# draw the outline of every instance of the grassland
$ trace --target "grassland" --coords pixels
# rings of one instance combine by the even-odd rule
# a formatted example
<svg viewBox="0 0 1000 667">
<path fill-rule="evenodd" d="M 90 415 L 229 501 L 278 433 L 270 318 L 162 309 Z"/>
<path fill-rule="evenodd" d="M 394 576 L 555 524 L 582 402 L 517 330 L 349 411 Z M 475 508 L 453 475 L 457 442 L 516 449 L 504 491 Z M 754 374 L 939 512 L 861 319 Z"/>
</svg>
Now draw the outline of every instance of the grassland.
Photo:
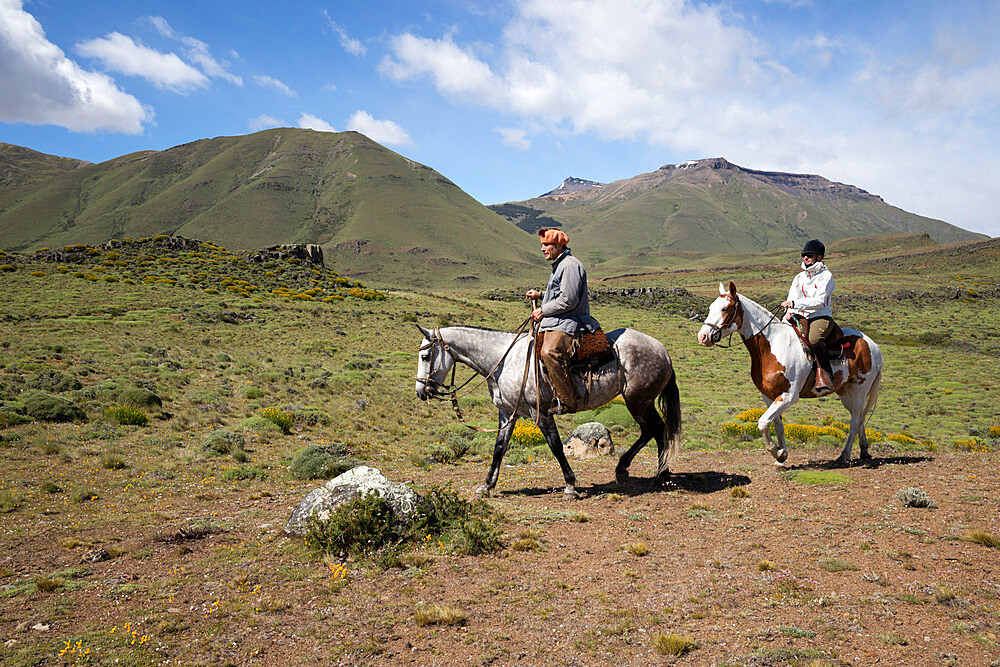
<svg viewBox="0 0 1000 667">
<path fill-rule="evenodd" d="M 609 292 L 644 285 L 684 291 L 687 304 L 705 303 L 723 279 L 772 306 L 794 270 L 785 256 L 761 257 L 749 266 L 724 261 L 637 276 L 594 272 L 595 314 L 607 329 L 630 325 L 664 340 L 677 368 L 684 419 L 684 450 L 668 490 L 647 492 L 656 459 L 647 449 L 633 465 L 634 481 L 617 487 L 611 458 L 573 462 L 585 498 L 574 503 L 560 502 L 561 475 L 550 454 L 526 429 L 510 453 L 493 506 L 505 515 L 505 548 L 485 556 L 463 556 L 447 541 L 424 544 L 388 570 L 366 559 L 326 560 L 280 530 L 301 496 L 322 482 L 293 479 L 289 464 L 308 444 L 333 444 L 421 492 L 442 483 L 469 493 L 484 477 L 492 439 L 461 428 L 444 405 L 421 403 L 412 395 L 419 324 L 459 323 L 513 329 L 526 314 L 516 294 L 545 275 L 513 279 L 502 288 L 509 301 L 480 291 L 439 293 L 346 286 L 299 265 L 245 266 L 219 248 L 199 257 L 148 250 L 109 259 L 104 248 L 63 273 L 42 254 L 2 256 L 0 329 L 0 414 L 17 414 L 25 391 L 39 388 L 76 403 L 86 417 L 65 423 L 13 418 L 0 430 L 0 637 L 3 664 L 161 664 L 333 662 L 524 664 L 680 661 L 695 664 L 991 663 L 999 650 L 996 465 L 1000 416 L 993 394 L 1000 391 L 1000 261 L 995 243 L 945 248 L 882 241 L 829 260 L 837 273 L 840 322 L 865 328 L 882 346 L 888 364 L 878 408 L 872 420 L 874 463 L 834 472 L 823 468 L 843 444 L 834 432 L 846 413 L 835 400 L 802 401 L 787 417 L 798 425 L 787 471 L 776 471 L 752 432 L 736 429 L 761 402 L 750 384 L 745 350 L 701 350 L 688 311 Z M 615 403 L 591 417 L 608 423 L 619 451 L 637 435 L 626 413 Z M 488 426 L 496 418 L 482 390 L 462 400 L 467 419 Z M 142 400 L 146 424 L 122 424 L 117 407 Z M 185 261 L 212 259 L 221 266 L 208 287 Z M 243 448 L 219 449 L 210 437 L 222 429 L 243 436 Z M 897 494 L 914 486 L 927 494 L 935 506 L 910 507 Z M 118 281 L 79 277 L 100 265 Z M 332 291 L 304 299 L 316 279 Z M 575 424 L 570 416 L 557 418 L 564 437 Z M 287 415 L 286 430 L 264 415 Z"/>
</svg>

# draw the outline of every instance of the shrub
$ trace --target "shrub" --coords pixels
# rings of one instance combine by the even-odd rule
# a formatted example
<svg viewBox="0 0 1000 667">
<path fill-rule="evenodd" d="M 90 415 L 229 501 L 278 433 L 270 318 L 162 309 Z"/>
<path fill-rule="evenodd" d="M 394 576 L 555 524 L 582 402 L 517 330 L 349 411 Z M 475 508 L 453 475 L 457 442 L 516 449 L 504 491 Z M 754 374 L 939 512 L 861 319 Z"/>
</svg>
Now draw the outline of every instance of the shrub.
<svg viewBox="0 0 1000 667">
<path fill-rule="evenodd" d="M 627 552 L 635 556 L 640 557 L 646 556 L 651 552 L 648 546 L 641 542 L 627 543 L 624 547 Z"/>
<path fill-rule="evenodd" d="M 127 464 L 123 453 L 119 450 L 114 449 L 106 452 L 101 456 L 102 467 L 113 470 L 126 468 Z"/>
<path fill-rule="evenodd" d="M 291 414 L 282 410 L 274 408 L 264 408 L 258 411 L 258 415 L 271 422 L 280 428 L 282 432 L 286 434 L 290 433 L 294 421 Z"/>
<path fill-rule="evenodd" d="M 229 469 L 223 473 L 222 478 L 229 481 L 258 479 L 262 480 L 268 478 L 268 473 L 262 468 L 255 466 L 240 465 Z"/>
<path fill-rule="evenodd" d="M 75 503 L 81 503 L 98 499 L 99 497 L 97 493 L 89 489 L 79 489 L 72 494 L 70 499 Z"/>
<path fill-rule="evenodd" d="M 312 516 L 307 521 L 306 542 L 310 547 L 323 553 L 336 554 L 340 556 L 364 554 L 371 555 L 386 547 L 395 545 L 402 541 L 404 535 L 389 502 L 374 492 L 360 495 L 336 508 L 327 520 L 321 521 Z"/>
<path fill-rule="evenodd" d="M 973 530 L 963 534 L 963 539 L 969 542 L 980 544 L 989 548 L 1000 549 L 1000 538 L 986 531 L 980 530 Z"/>
<path fill-rule="evenodd" d="M 0 430 L 11 426 L 15 426 L 31 422 L 31 418 L 13 411 L 11 410 L 0 410 Z"/>
<path fill-rule="evenodd" d="M 247 399 L 255 399 L 263 397 L 265 393 L 262 389 L 256 386 L 251 385 L 246 387 L 243 392 L 244 397 Z"/>
<path fill-rule="evenodd" d="M 20 500 L 12 491 L 6 490 L 0 490 L 0 514 L 4 514 L 14 512 L 20 505 Z"/>
<path fill-rule="evenodd" d="M 421 604 L 416 607 L 414 614 L 414 620 L 418 626 L 437 625 L 457 625 L 464 624 L 467 617 L 464 611 L 452 606 L 440 604 Z"/>
<path fill-rule="evenodd" d="M 128 425 L 145 426 L 149 421 L 149 417 L 145 410 L 135 405 L 129 404 L 125 405 L 111 406 L 105 409 L 105 416 L 114 423 L 120 425 Z"/>
<path fill-rule="evenodd" d="M 202 443 L 205 451 L 211 454 L 220 455 L 231 454 L 235 456 L 241 454 L 245 456 L 245 440 L 242 434 L 224 429 L 219 429 L 206 436 Z"/>
<path fill-rule="evenodd" d="M 24 406 L 26 414 L 35 419 L 44 421 L 61 422 L 81 421 L 85 420 L 86 416 L 82 409 L 74 402 L 60 396 L 37 390 L 23 393 L 18 401 Z"/>
<path fill-rule="evenodd" d="M 523 448 L 531 448 L 543 446 L 547 444 L 544 436 L 538 427 L 532 420 L 521 419 L 515 425 L 510 442 L 510 446 L 517 446 Z"/>
<path fill-rule="evenodd" d="M 310 444 L 296 455 L 289 467 L 290 474 L 295 479 L 307 480 L 312 479 L 331 479 L 355 467 L 361 463 L 347 455 L 346 447 L 336 444 Z"/>
<path fill-rule="evenodd" d="M 760 408 L 751 408 L 740 413 L 735 416 L 735 420 L 742 422 L 757 422 L 762 415 L 764 414 L 765 410 Z"/>
<path fill-rule="evenodd" d="M 0 271 L 5 272 L 12 272 L 16 270 L 16 266 L 9 264 L 4 264 L 0 265 Z"/>
<path fill-rule="evenodd" d="M 319 408 L 312 406 L 308 406 L 300 408 L 288 408 L 285 413 L 290 415 L 294 423 L 312 426 L 319 425 L 327 426 L 333 424 L 333 418 L 326 412 Z"/>
<path fill-rule="evenodd" d="M 147 389 L 141 388 L 131 388 L 118 391 L 117 396 L 118 401 L 123 404 L 128 404 L 148 409 L 158 410 L 162 408 L 162 399 L 155 393 Z"/>
<path fill-rule="evenodd" d="M 689 637 L 679 635 L 675 633 L 657 636 L 654 641 L 654 647 L 656 651 L 664 655 L 681 656 L 698 648 L 698 644 L 694 640 Z"/>
<path fill-rule="evenodd" d="M 38 270 L 30 272 L 30 275 L 36 277 L 45 277 L 47 274 L 43 271 Z"/>
<path fill-rule="evenodd" d="M 77 378 L 71 375 L 52 369 L 34 373 L 28 376 L 25 382 L 25 387 L 29 389 L 36 389 L 48 392 L 57 393 L 81 389 L 82 385 Z"/>
<path fill-rule="evenodd" d="M 923 491 L 914 487 L 909 487 L 899 491 L 896 496 L 902 501 L 905 506 L 910 507 L 932 508 L 936 507 L 936 503 Z"/>
</svg>

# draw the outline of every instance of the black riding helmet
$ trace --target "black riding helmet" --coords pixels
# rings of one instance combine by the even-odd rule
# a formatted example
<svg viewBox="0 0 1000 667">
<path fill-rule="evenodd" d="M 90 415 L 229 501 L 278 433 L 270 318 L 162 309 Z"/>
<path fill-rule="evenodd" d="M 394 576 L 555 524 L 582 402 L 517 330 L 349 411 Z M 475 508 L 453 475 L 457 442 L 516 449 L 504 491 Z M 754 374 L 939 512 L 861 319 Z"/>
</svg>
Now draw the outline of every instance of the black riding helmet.
<svg viewBox="0 0 1000 667">
<path fill-rule="evenodd" d="M 825 247 L 823 243 L 816 239 L 808 241 L 804 246 L 802 251 L 802 255 L 814 255 L 825 256 Z"/>
</svg>

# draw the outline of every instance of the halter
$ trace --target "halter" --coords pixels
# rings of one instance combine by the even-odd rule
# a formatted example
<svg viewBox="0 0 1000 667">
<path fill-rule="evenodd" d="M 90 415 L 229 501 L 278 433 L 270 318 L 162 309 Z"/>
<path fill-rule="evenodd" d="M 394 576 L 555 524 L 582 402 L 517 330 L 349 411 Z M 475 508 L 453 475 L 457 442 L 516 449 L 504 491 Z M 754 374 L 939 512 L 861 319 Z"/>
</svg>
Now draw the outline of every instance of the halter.
<svg viewBox="0 0 1000 667">
<path fill-rule="evenodd" d="M 721 340 L 721 331 L 729 326 L 735 321 L 737 316 L 742 316 L 745 312 L 740 299 L 736 296 L 735 301 L 736 307 L 727 312 L 721 323 L 717 325 L 706 320 L 702 323 L 719 332 Z M 769 312 L 771 316 L 767 323 L 756 333 L 749 338 L 754 338 L 768 328 L 772 322 L 778 319 L 774 314 Z M 725 349 L 731 348 L 731 338 L 736 329 L 730 335 L 729 343 L 723 346 L 716 340 L 716 346 Z M 748 339 L 741 334 L 741 338 L 745 341 Z"/>
</svg>

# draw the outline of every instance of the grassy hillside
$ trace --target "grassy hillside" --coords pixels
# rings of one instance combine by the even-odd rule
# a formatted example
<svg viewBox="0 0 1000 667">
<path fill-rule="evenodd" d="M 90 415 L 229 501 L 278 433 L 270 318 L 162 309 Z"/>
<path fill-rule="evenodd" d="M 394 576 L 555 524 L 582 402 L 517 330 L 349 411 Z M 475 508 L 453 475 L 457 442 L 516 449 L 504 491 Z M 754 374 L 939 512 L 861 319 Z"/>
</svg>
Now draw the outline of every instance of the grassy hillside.
<svg viewBox="0 0 1000 667">
<path fill-rule="evenodd" d="M 326 270 L 285 260 L 256 264 L 215 246 L 172 247 L 169 238 L 0 256 L 0 516 L 4 548 L 0 561 L 0 662 L 7 664 L 290 664 L 303 659 L 319 663 L 660 663 L 680 660 L 695 664 L 894 664 L 911 661 L 989 664 L 995 655 L 997 577 L 996 470 L 1000 447 L 1000 274 L 1000 240 L 940 247 L 912 236 L 845 242 L 830 258 L 837 274 L 837 320 L 868 331 L 882 347 L 887 366 L 877 409 L 868 423 L 874 461 L 834 472 L 824 466 L 841 451 L 844 411 L 835 397 L 798 403 L 787 414 L 791 469 L 775 470 L 752 425 L 760 400 L 749 379 L 749 357 L 743 348 L 705 350 L 694 341 L 700 323 L 653 299 L 595 299 L 594 313 L 607 329 L 630 325 L 661 339 L 671 353 L 680 389 L 684 444 L 666 491 L 648 490 L 657 462 L 652 446 L 638 455 L 628 484 L 614 483 L 615 456 L 571 461 L 584 499 L 561 502 L 562 474 L 537 432 L 521 427 L 501 470 L 498 496 L 485 502 L 504 519 L 469 520 L 451 534 L 430 533 L 370 557 L 328 550 L 281 532 L 295 505 L 332 475 L 324 466 L 304 466 L 317 452 L 372 465 L 428 498 L 448 483 L 456 509 L 485 477 L 494 437 L 458 426 L 447 404 L 419 402 L 413 393 L 420 325 L 455 323 L 513 329 L 527 313 L 516 288 L 499 301 L 471 288 L 462 293 L 378 292 L 376 304 Z M 734 279 L 747 295 L 779 294 L 790 278 L 789 253 L 755 257 L 752 265 L 702 257 L 698 266 L 593 284 L 599 290 L 655 284 L 709 298 L 720 280 Z M 619 402 L 598 412 L 556 418 L 563 438 L 584 419 L 607 424 L 619 454 L 638 432 Z M 495 427 L 496 413 L 481 385 L 459 399 L 468 420 Z M 489 533 L 502 539 L 483 555 L 468 553 L 467 540 Z M 908 507 L 899 494 L 914 486 L 937 507 Z"/>
<path fill-rule="evenodd" d="M 460 278 L 469 281 L 539 266 L 534 239 L 486 209 L 437 172 L 400 156 L 356 133 L 326 133 L 293 129 L 275 129 L 244 136 L 201 140 L 159 152 L 136 153 L 29 184 L 0 189 L 0 246 L 16 250 L 172 234 L 204 239 L 235 249 L 283 243 L 318 243 L 341 270 L 387 285 L 403 280 L 408 284 L 449 283 Z"/>
<path fill-rule="evenodd" d="M 0 188 L 16 187 L 44 181 L 60 174 L 74 170 L 91 164 L 85 161 L 45 154 L 20 146 L 0 142 Z"/>
<path fill-rule="evenodd" d="M 527 230 L 554 219 L 572 236 L 575 252 L 594 263 L 613 260 L 622 263 L 663 252 L 686 251 L 713 253 L 751 253 L 796 246 L 813 237 L 828 241 L 849 237 L 903 233 L 925 233 L 940 243 L 986 238 L 943 222 L 905 212 L 860 189 L 813 176 L 759 172 L 739 167 L 720 159 L 665 166 L 655 172 L 566 195 L 547 196 L 492 208 Z"/>
</svg>

